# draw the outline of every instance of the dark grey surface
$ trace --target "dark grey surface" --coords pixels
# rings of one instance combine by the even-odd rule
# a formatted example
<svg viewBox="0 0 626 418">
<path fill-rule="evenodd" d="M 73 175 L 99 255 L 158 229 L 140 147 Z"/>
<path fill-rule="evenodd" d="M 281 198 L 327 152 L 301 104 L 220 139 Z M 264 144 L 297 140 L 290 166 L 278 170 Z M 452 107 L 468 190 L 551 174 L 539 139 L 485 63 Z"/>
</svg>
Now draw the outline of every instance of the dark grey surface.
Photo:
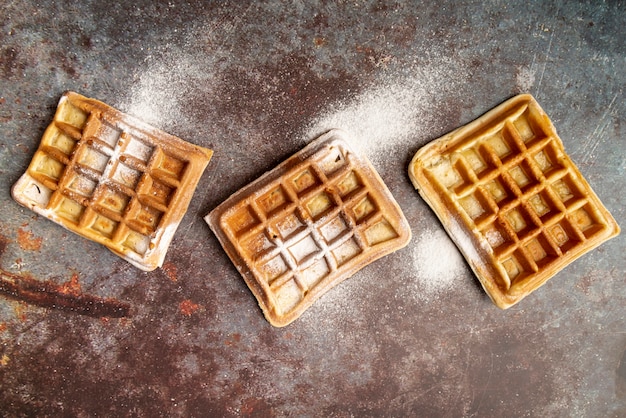
<svg viewBox="0 0 626 418">
<path fill-rule="evenodd" d="M 442 229 L 433 214 L 411 186 L 405 171 L 410 157 L 421 145 L 467 122 L 519 92 L 531 92 L 553 120 L 570 155 L 620 224 L 624 219 L 626 40 L 625 2 L 442 2 L 416 3 L 375 1 L 266 3 L 142 2 L 115 6 L 103 1 L 61 2 L 3 2 L 0 8 L 0 204 L 0 267 L 6 272 L 47 284 L 40 297 L 0 298 L 0 409 L 5 415 L 272 416 L 622 416 L 626 413 L 625 243 L 623 234 L 574 262 L 539 290 L 506 312 L 493 306 L 465 264 L 429 286 L 420 275 L 418 249 Z M 404 211 L 413 229 L 413 241 L 405 248 L 370 266 L 329 293 L 288 328 L 273 329 L 201 217 L 227 197 L 330 127 L 345 128 L 366 139 L 363 146 Z M 63 90 L 73 90 L 116 106 L 191 142 L 216 150 L 168 253 L 165 268 L 145 274 L 107 251 L 16 205 L 10 197 L 10 187 L 25 170 Z M 90 299 L 84 295 L 130 306 L 130 314 L 123 318 L 88 317 Z M 75 309 L 59 309 L 69 299 Z"/>
</svg>

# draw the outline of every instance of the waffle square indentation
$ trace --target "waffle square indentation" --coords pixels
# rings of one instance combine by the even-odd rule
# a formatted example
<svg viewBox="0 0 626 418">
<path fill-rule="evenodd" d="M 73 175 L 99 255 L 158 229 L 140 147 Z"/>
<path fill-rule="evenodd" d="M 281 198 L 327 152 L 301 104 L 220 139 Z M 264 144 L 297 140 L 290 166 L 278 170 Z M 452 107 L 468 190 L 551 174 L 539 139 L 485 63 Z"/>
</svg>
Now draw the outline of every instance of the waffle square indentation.
<svg viewBox="0 0 626 418">
<path fill-rule="evenodd" d="M 350 170 L 337 184 L 337 187 L 339 194 L 342 198 L 346 198 L 350 195 L 362 189 L 363 185 L 362 185 L 360 180 L 354 171 Z"/>
<path fill-rule="evenodd" d="M 282 255 L 279 254 L 264 263 L 260 264 L 260 270 L 267 283 L 271 284 L 273 281 L 287 271 L 288 271 L 288 267 Z"/>
<path fill-rule="evenodd" d="M 312 169 L 308 168 L 296 174 L 291 180 L 291 184 L 296 193 L 301 196 L 316 186 L 320 184 L 318 177 Z"/>
<path fill-rule="evenodd" d="M 67 185 L 67 189 L 71 191 L 81 195 L 85 197 L 91 197 L 93 194 L 97 186 L 97 182 L 89 177 L 72 172 L 67 174 L 68 180 Z"/>
<path fill-rule="evenodd" d="M 255 258 L 259 257 L 262 253 L 274 246 L 274 244 L 272 243 L 264 232 L 260 232 L 253 235 L 248 238 L 242 243 L 244 248 L 247 252 L 251 258 Z"/>
<path fill-rule="evenodd" d="M 157 153 L 152 165 L 151 169 L 154 175 L 161 177 L 169 178 L 178 181 L 182 181 L 185 173 L 188 162 L 183 157 L 176 157 L 159 150 Z"/>
<path fill-rule="evenodd" d="M 124 151 L 124 156 L 127 156 L 136 159 L 144 164 L 148 164 L 149 161 L 154 151 L 154 147 L 139 140 L 131 137 Z"/>
<path fill-rule="evenodd" d="M 106 123 L 102 123 L 95 137 L 97 139 L 101 141 L 110 147 L 114 148 L 118 142 L 121 134 L 120 130 Z"/>
<path fill-rule="evenodd" d="M 287 214 L 274 220 L 274 226 L 280 235 L 281 239 L 285 240 L 294 234 L 300 232 L 306 228 L 305 224 L 296 213 L 295 211 Z M 277 238 L 278 236 L 273 237 Z"/>
<path fill-rule="evenodd" d="M 76 147 L 77 142 L 78 141 L 66 134 L 62 131 L 55 127 L 53 127 L 53 132 L 49 141 L 51 147 L 55 148 L 69 156 Z"/>
<path fill-rule="evenodd" d="M 99 199 L 98 206 L 103 207 L 121 216 L 128 205 L 131 199 L 131 197 L 123 193 L 116 191 L 112 189 L 104 188 Z"/>
<path fill-rule="evenodd" d="M 86 208 L 78 202 L 74 200 L 68 198 L 62 197 L 60 202 L 56 210 L 59 216 L 75 224 L 78 224 Z"/>
<path fill-rule="evenodd" d="M 134 169 L 127 165 L 120 162 L 116 166 L 113 172 L 112 179 L 117 182 L 123 185 L 132 189 L 135 189 L 138 182 L 142 174 L 139 170 Z"/>
<path fill-rule="evenodd" d="M 62 176 L 65 166 L 66 165 L 56 159 L 42 153 L 35 156 L 33 163 L 34 166 L 33 169 L 37 174 L 41 174 L 50 178 L 54 180 L 59 180 Z"/>
<path fill-rule="evenodd" d="M 290 246 L 288 250 L 299 265 L 305 258 L 317 253 L 320 249 L 315 241 L 310 234 L 304 237 L 304 238 Z"/>
<path fill-rule="evenodd" d="M 322 226 L 320 228 L 320 232 L 323 237 L 328 244 L 332 242 L 338 237 L 342 236 L 343 233 L 347 231 L 349 227 L 346 222 L 341 216 L 337 216 Z"/>
<path fill-rule="evenodd" d="M 326 192 L 321 192 L 313 197 L 304 204 L 308 212 L 313 219 L 316 220 L 320 218 L 335 206 L 335 204 L 331 196 Z"/>
<path fill-rule="evenodd" d="M 271 190 L 257 200 L 257 204 L 262 210 L 266 216 L 270 217 L 274 211 L 280 210 L 289 204 L 291 201 L 288 195 L 281 184 L 279 186 Z"/>
</svg>

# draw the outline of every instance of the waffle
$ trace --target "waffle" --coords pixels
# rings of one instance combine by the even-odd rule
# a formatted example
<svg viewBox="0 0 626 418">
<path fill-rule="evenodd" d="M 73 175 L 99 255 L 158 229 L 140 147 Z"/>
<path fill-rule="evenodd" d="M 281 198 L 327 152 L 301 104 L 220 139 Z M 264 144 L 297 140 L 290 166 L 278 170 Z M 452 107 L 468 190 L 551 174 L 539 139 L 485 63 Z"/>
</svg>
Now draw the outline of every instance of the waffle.
<svg viewBox="0 0 626 418">
<path fill-rule="evenodd" d="M 619 227 L 564 150 L 563 144 L 550 120 L 531 95 L 519 95 L 502 104 L 471 123 L 428 144 L 416 153 L 409 166 L 409 176 L 421 195 L 432 208 L 472 268 L 487 293 L 498 307 L 505 309 L 513 305 L 538 288 L 571 262 L 619 233 Z"/>
<path fill-rule="evenodd" d="M 199 179 L 211 157 L 213 151 L 193 145 L 150 126 L 105 104 L 69 91 L 61 97 L 53 120 L 44 133 L 41 143 L 25 173 L 12 188 L 14 200 L 39 214 L 84 237 L 100 243 L 142 270 L 150 271 L 162 265 L 165 254 L 177 227 L 185 213 Z"/>
<path fill-rule="evenodd" d="M 334 130 L 322 136 L 269 172 L 237 192 L 207 215 L 205 219 L 255 296 L 267 319 L 273 326 L 282 327 L 296 319 L 315 301 L 327 291 L 373 261 L 406 245 L 411 237 L 410 229 L 402 212 L 382 180 L 367 159 L 354 153 L 349 146 L 344 133 Z"/>
</svg>

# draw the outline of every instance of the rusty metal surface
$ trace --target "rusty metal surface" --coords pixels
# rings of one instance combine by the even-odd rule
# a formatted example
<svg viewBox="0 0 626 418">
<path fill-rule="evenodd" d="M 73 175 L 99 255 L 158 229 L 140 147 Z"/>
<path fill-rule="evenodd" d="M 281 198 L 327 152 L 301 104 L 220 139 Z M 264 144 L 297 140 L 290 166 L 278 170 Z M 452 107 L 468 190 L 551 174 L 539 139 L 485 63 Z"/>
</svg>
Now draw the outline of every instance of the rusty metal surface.
<svg viewBox="0 0 626 418">
<path fill-rule="evenodd" d="M 6 416 L 55 415 L 214 416 L 623 416 L 626 412 L 625 238 L 623 234 L 573 263 L 534 294 L 505 312 L 491 304 L 466 264 L 424 283 L 424 245 L 441 248 L 440 223 L 410 185 L 405 166 L 419 146 L 469 121 L 518 92 L 531 92 L 551 117 L 573 160 L 623 228 L 626 201 L 622 192 L 625 170 L 626 3 L 622 2 L 542 2 L 514 5 L 498 2 L 395 2 L 355 1 L 338 3 L 138 2 L 115 6 L 99 1 L 65 2 L 4 2 L 0 11 L 0 211 L 0 408 Z M 412 225 L 413 239 L 407 247 L 371 265 L 324 296 L 298 320 L 281 330 L 268 325 L 252 295 L 201 217 L 229 195 L 298 150 L 326 128 L 348 128 L 369 139 L 363 146 Z M 64 90 L 74 90 L 136 115 L 176 136 L 216 150 L 160 270 L 143 273 L 96 244 L 91 243 L 15 204 L 9 189 L 26 168 Z"/>
</svg>

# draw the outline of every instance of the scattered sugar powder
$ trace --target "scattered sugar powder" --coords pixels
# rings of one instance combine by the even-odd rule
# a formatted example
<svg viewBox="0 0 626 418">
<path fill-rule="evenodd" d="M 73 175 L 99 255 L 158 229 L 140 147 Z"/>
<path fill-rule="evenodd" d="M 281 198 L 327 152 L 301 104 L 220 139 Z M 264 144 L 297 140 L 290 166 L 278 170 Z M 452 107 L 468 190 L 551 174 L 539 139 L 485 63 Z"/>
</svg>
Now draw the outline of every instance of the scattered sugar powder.
<svg viewBox="0 0 626 418">
<path fill-rule="evenodd" d="M 405 171 L 407 152 L 430 140 L 444 128 L 441 116 L 443 98 L 458 95 L 468 88 L 465 82 L 469 77 L 467 68 L 459 61 L 439 55 L 437 59 L 423 64 L 414 64 L 395 70 L 390 69 L 378 74 L 375 81 L 367 85 L 358 93 L 327 105 L 326 109 L 302 128 L 301 135 L 303 141 L 310 141 L 330 129 L 337 128 L 345 130 L 353 140 L 351 145 L 368 157 L 378 170 L 390 164 Z M 218 93 L 221 81 L 212 71 L 213 63 L 209 57 L 177 50 L 147 58 L 143 68 L 132 83 L 127 96 L 119 106 L 122 110 L 166 131 L 180 132 L 207 131 L 206 121 L 189 114 L 187 98 L 212 97 Z M 421 299 L 440 292 L 453 285 L 454 280 L 465 272 L 463 259 L 443 230 L 414 236 L 411 245 L 415 246 L 413 255 L 414 267 L 410 273 L 418 276 L 411 282 L 416 286 L 415 293 L 422 293 Z M 351 286 L 343 286 L 344 293 Z"/>
<path fill-rule="evenodd" d="M 456 62 L 442 57 L 437 63 L 418 66 L 400 75 L 391 73 L 382 75 L 377 81 L 357 95 L 329 105 L 328 109 L 308 125 L 305 135 L 308 141 L 333 128 L 337 128 L 347 131 L 353 138 L 352 146 L 364 153 L 377 168 L 382 167 L 389 158 L 389 152 L 412 149 L 417 145 L 433 138 L 434 132 L 440 132 L 441 116 L 437 107 L 443 95 L 456 90 L 466 78 L 466 71 Z"/>
<path fill-rule="evenodd" d="M 179 102 L 181 96 L 176 94 L 172 94 L 172 90 L 176 88 L 176 82 L 181 76 L 173 67 L 167 68 L 154 63 L 150 63 L 132 87 L 127 102 L 122 105 L 127 112 L 145 121 L 146 122 L 165 129 L 170 128 L 173 121 L 182 117 Z"/>
<path fill-rule="evenodd" d="M 412 256 L 414 274 L 416 275 L 414 284 L 417 297 L 422 300 L 427 300 L 432 296 L 437 296 L 452 289 L 467 273 L 466 264 L 460 252 L 443 229 L 427 230 L 419 236 L 414 237 L 415 245 Z"/>
<path fill-rule="evenodd" d="M 215 86 L 217 82 L 207 58 L 181 51 L 172 51 L 160 55 L 147 57 L 143 67 L 140 72 L 136 74 L 130 85 L 129 92 L 120 105 L 122 110 L 154 126 L 167 131 L 191 131 L 196 130 L 206 124 L 189 116 L 189 97 L 211 97 L 214 93 Z"/>
</svg>

